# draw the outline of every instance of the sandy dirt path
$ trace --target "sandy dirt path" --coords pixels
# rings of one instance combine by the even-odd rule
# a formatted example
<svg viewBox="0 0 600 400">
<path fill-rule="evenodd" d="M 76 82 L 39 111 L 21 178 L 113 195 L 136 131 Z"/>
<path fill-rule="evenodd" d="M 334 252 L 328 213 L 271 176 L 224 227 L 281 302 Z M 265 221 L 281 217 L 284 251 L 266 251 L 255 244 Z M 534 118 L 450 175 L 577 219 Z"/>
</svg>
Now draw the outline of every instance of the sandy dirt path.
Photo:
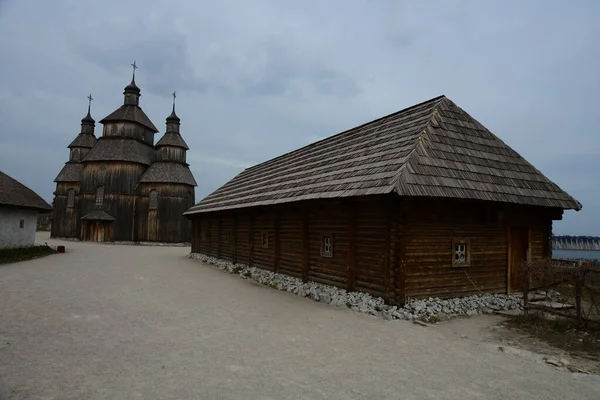
<svg viewBox="0 0 600 400">
<path fill-rule="evenodd" d="M 402 321 L 386 321 L 344 309 L 336 309 L 294 295 L 263 287 L 186 258 L 189 248 L 110 245 L 66 242 L 67 253 L 0 267 L 0 399 L 420 399 L 600 399 L 600 376 L 564 372 L 545 364 L 538 355 L 521 352 L 499 351 L 497 345 L 476 327 L 491 323 L 484 317 L 425 327 Z M 57 245 L 41 233 L 39 239 Z"/>
</svg>

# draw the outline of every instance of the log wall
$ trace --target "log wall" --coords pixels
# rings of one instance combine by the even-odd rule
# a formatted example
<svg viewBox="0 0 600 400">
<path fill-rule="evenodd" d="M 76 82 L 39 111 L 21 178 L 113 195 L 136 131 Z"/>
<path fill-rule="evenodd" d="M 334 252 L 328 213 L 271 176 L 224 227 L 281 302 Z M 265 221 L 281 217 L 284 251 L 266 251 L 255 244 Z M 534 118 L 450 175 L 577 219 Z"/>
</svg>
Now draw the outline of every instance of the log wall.
<svg viewBox="0 0 600 400">
<path fill-rule="evenodd" d="M 551 224 L 552 214 L 538 210 L 514 207 L 494 208 L 480 202 L 443 201 L 423 199 L 418 201 L 385 196 L 373 196 L 369 198 L 303 202 L 296 204 L 193 215 L 192 251 L 197 252 L 347 289 L 368 292 L 392 302 L 403 302 L 410 298 L 460 296 L 483 292 L 506 292 L 508 268 L 508 227 L 516 224 L 529 226 L 531 255 L 534 259 L 550 256 Z M 468 240 L 471 260 L 468 267 L 453 267 L 453 240 Z M 322 256 L 323 236 L 328 235 L 334 239 L 331 257 Z"/>
<path fill-rule="evenodd" d="M 193 205 L 195 200 L 193 187 L 181 184 L 165 183 L 144 183 L 139 185 L 135 202 L 135 212 L 136 228 L 134 235 L 137 241 L 150 241 L 166 243 L 176 243 L 189 242 L 191 238 L 191 222 L 181 215 Z M 156 190 L 158 194 L 158 208 L 151 210 L 149 206 L 149 194 L 151 190 Z M 133 219 L 133 213 L 128 217 Z"/>
<path fill-rule="evenodd" d="M 512 206 L 505 206 L 495 208 L 480 202 L 466 202 L 447 200 L 426 200 L 409 203 L 404 223 L 406 233 L 402 240 L 403 254 L 402 261 L 405 298 L 440 297 L 454 297 L 489 292 L 507 292 L 509 239 L 508 230 L 511 226 L 527 227 L 531 233 L 529 247 L 532 260 L 551 257 L 551 211 L 541 209 Z M 463 240 L 469 243 L 470 262 L 468 267 L 456 267 L 452 265 L 453 255 L 453 240 Z"/>
</svg>

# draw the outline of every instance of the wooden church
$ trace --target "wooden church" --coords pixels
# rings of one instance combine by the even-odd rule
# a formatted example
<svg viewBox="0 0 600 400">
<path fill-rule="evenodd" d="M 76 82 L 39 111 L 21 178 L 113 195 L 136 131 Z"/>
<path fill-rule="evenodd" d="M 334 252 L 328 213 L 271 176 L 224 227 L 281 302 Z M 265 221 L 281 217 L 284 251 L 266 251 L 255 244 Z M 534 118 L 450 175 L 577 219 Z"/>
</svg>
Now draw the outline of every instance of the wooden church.
<svg viewBox="0 0 600 400">
<path fill-rule="evenodd" d="M 141 92 L 135 82 L 135 62 L 132 82 L 124 89 L 124 105 L 100 121 L 103 125 L 102 136 L 96 138 L 94 132 L 95 122 L 90 113 L 90 105 L 87 114 L 81 121 L 81 131 L 69 146 L 70 152 L 69 160 L 55 179 L 57 185 L 53 205 L 52 238 L 75 238 L 92 241 L 109 241 L 190 242 L 190 222 L 181 215 L 195 203 L 194 189 L 197 185 L 186 161 L 187 145 L 180 133 L 180 119 L 175 112 L 175 100 L 171 114 L 166 118 L 166 133 L 155 143 L 157 129 L 138 104 Z"/>
<path fill-rule="evenodd" d="M 491 132 L 446 97 L 441 96 L 322 140 L 247 169 L 186 212 L 192 223 L 192 252 L 197 252 L 355 291 L 366 291 L 396 303 L 404 303 L 407 299 L 432 296 L 449 297 L 486 292 L 511 292 L 520 290 L 523 262 L 551 257 L 552 221 L 561 219 L 564 209 L 581 209 L 581 205 Z"/>
</svg>

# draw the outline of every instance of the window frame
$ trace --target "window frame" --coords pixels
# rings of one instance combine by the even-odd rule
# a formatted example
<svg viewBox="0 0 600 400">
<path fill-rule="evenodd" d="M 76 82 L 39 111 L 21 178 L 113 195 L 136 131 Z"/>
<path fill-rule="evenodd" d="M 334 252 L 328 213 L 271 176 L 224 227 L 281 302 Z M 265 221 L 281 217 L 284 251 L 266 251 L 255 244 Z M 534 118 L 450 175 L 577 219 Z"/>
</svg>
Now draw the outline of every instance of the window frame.
<svg viewBox="0 0 600 400">
<path fill-rule="evenodd" d="M 100 186 L 96 188 L 95 206 L 98 208 L 99 208 L 103 207 L 104 203 L 104 200 L 105 190 L 104 186 Z"/>
<path fill-rule="evenodd" d="M 331 232 L 323 232 L 322 234 L 321 232 L 320 251 L 320 256 L 324 258 L 333 258 L 334 256 L 334 241 L 335 235 Z M 329 250 L 326 249 L 327 244 L 326 241 L 329 240 Z"/>
<path fill-rule="evenodd" d="M 267 249 L 269 248 L 269 232 L 267 231 L 262 231 L 261 234 L 260 238 L 261 240 L 261 247 Z"/>
<path fill-rule="evenodd" d="M 467 267 L 471 266 L 471 256 L 472 248 L 470 239 L 462 239 L 456 238 L 452 240 L 451 256 L 452 262 L 452 267 L 460 268 Z M 460 252 L 464 253 L 465 258 L 464 261 L 456 260 L 456 255 Z M 464 246 L 464 250 L 457 250 L 457 246 L 462 246 L 460 245 Z"/>
</svg>

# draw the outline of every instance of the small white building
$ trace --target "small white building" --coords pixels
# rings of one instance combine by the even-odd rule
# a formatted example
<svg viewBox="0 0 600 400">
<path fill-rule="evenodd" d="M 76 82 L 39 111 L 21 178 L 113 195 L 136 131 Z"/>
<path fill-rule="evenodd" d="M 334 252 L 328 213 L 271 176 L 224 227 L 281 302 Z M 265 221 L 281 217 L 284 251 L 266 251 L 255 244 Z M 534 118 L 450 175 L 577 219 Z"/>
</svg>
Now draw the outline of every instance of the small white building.
<svg viewBox="0 0 600 400">
<path fill-rule="evenodd" d="M 38 215 L 41 213 L 50 213 L 53 208 L 37 194 L 21 183 L 0 171 L 0 248 L 13 247 L 24 247 L 34 245 Z"/>
</svg>

